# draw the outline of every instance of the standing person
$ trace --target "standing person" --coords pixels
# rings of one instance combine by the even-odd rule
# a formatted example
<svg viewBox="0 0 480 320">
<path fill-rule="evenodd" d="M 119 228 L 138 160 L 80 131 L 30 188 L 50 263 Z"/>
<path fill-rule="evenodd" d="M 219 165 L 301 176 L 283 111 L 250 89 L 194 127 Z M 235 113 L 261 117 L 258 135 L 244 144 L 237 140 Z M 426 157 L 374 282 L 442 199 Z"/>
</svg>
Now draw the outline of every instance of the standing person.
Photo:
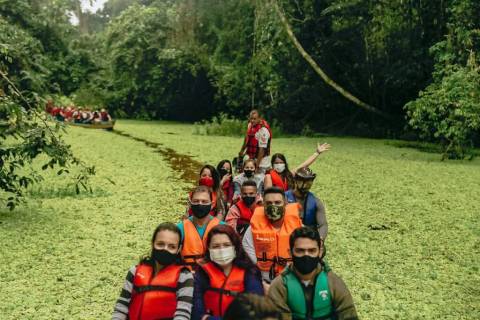
<svg viewBox="0 0 480 320">
<path fill-rule="evenodd" d="M 297 171 L 303 168 L 308 167 L 317 159 L 320 154 L 330 149 L 330 145 L 326 143 L 320 145 L 318 142 L 317 146 L 316 151 L 299 166 L 292 171 L 290 171 L 287 161 L 284 155 L 279 153 L 272 155 L 271 159 L 271 163 L 272 169 L 265 175 L 264 182 L 264 188 L 268 188 L 274 186 L 281 188 L 285 191 L 287 191 L 293 188 L 294 183 L 293 179 Z"/>
<path fill-rule="evenodd" d="M 283 273 L 272 282 L 268 294 L 272 301 L 281 311 L 284 319 L 301 320 L 305 319 L 346 320 L 354 320 L 358 319 L 353 299 L 346 285 L 322 260 L 324 252 L 324 245 L 316 229 L 308 227 L 301 227 L 293 232 L 290 238 L 290 244 L 293 262 Z"/>
<path fill-rule="evenodd" d="M 120 297 L 115 306 L 111 320 L 135 320 L 140 319 L 144 320 L 165 319 L 183 320 L 190 319 L 193 299 L 193 275 L 188 269 L 178 264 L 180 260 L 179 253 L 181 246 L 181 237 L 180 230 L 172 223 L 166 222 L 159 225 L 154 231 L 151 242 L 151 253 L 149 257 L 142 259 L 140 263 L 129 270 Z"/>
<path fill-rule="evenodd" d="M 224 215 L 226 211 L 225 206 L 223 193 L 221 189 L 220 182 L 220 177 L 217 171 L 213 166 L 209 165 L 204 165 L 200 171 L 199 178 L 198 186 L 204 186 L 210 189 L 212 198 L 212 202 L 210 214 L 211 215 L 218 218 L 219 220 L 223 220 Z M 191 216 L 192 214 L 190 206 L 191 198 L 191 193 L 189 193 L 187 205 L 186 210 L 186 217 Z"/>
<path fill-rule="evenodd" d="M 328 232 L 328 226 L 325 207 L 320 199 L 317 198 L 310 190 L 316 175 L 308 168 L 303 168 L 298 170 L 294 178 L 294 189 L 290 190 L 285 193 L 287 201 L 290 203 L 299 203 L 299 213 L 304 225 L 318 228 L 318 231 L 322 239 L 325 240 Z"/>
<path fill-rule="evenodd" d="M 272 137 L 271 130 L 269 124 L 263 119 L 261 117 L 258 110 L 252 110 L 249 115 L 249 122 L 246 137 L 239 153 L 239 157 L 243 157 L 246 154 L 250 160 L 254 158 L 258 172 L 265 174 L 270 166 L 269 156 Z"/>
<path fill-rule="evenodd" d="M 262 277 L 265 282 L 270 283 L 285 267 L 287 262 L 291 261 L 291 256 L 289 242 L 289 236 L 294 230 L 302 225 L 299 215 L 297 204 L 287 204 L 283 190 L 272 186 L 271 188 L 265 190 L 263 207 L 258 207 L 255 211 L 250 221 L 250 225 L 246 231 L 243 238 L 242 245 L 252 261 L 257 264 L 262 273 Z"/>
<path fill-rule="evenodd" d="M 254 181 L 257 186 L 257 192 L 260 196 L 263 192 L 263 188 L 264 174 L 260 173 L 256 173 L 256 164 L 254 160 L 248 159 L 243 164 L 243 172 L 235 177 L 233 180 L 234 188 L 233 202 L 239 199 L 241 195 L 241 187 L 245 181 Z"/>
<path fill-rule="evenodd" d="M 263 295 L 263 288 L 261 275 L 258 269 L 250 260 L 244 251 L 241 245 L 241 241 L 234 229 L 227 225 L 218 225 L 212 229 L 207 238 L 207 249 L 205 260 L 199 263 L 199 268 L 195 274 L 194 305 L 193 320 L 220 320 L 236 295 L 243 293 L 252 293 Z"/>
<path fill-rule="evenodd" d="M 221 179 L 220 183 L 224 197 L 224 202 L 227 208 L 230 208 L 233 199 L 234 189 L 232 175 L 232 163 L 228 160 L 221 160 L 217 166 L 217 171 L 219 174 Z"/>
<path fill-rule="evenodd" d="M 234 204 L 229 210 L 225 218 L 225 222 L 238 232 L 242 237 L 250 223 L 250 221 L 257 206 L 261 204 L 262 200 L 257 191 L 257 186 L 255 182 L 251 180 L 247 180 L 242 184 L 241 191 L 241 199 Z"/>
<path fill-rule="evenodd" d="M 212 200 L 212 193 L 211 189 L 205 186 L 199 186 L 191 193 L 190 210 L 193 215 L 185 219 L 177 225 L 180 230 L 183 246 L 181 251 L 181 255 L 186 265 L 192 268 L 196 265 L 197 261 L 204 257 L 206 249 L 206 241 L 208 234 L 212 228 L 219 224 L 224 224 L 224 222 L 209 214 L 211 212 Z"/>
</svg>

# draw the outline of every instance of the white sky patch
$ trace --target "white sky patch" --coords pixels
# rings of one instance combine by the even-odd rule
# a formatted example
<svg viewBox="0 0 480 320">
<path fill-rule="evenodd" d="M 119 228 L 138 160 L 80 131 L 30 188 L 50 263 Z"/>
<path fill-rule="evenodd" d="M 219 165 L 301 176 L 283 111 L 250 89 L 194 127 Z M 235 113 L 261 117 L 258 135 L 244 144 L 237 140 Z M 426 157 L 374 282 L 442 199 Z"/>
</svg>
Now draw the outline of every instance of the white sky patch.
<svg viewBox="0 0 480 320">
<path fill-rule="evenodd" d="M 81 0 L 82 10 L 84 11 L 88 11 L 93 13 L 98 11 L 99 10 L 103 9 L 104 4 L 109 0 L 91 0 L 93 1 L 87 0 Z M 77 16 L 76 16 L 74 12 L 70 12 L 69 15 L 69 19 L 71 24 L 76 26 L 79 24 L 79 20 Z"/>
<path fill-rule="evenodd" d="M 103 8 L 104 5 L 107 0 L 81 0 L 82 5 L 82 9 L 87 11 L 94 12 L 95 12 Z"/>
</svg>

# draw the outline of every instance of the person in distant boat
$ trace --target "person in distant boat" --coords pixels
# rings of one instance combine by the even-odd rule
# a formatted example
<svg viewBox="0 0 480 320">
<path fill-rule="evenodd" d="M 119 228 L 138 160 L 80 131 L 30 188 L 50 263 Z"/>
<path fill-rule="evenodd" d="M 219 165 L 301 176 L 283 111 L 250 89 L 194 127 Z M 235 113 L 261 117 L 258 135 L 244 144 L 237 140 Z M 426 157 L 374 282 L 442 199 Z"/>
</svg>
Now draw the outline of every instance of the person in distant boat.
<svg viewBox="0 0 480 320">
<path fill-rule="evenodd" d="M 102 123 L 103 122 L 111 122 L 112 120 L 112 119 L 110 115 L 106 110 L 107 109 L 103 108 L 100 111 L 100 115 Z"/>
<path fill-rule="evenodd" d="M 84 108 L 81 112 L 81 123 L 88 124 L 90 124 L 92 122 L 93 118 L 93 113 L 89 111 L 91 110 L 85 109 Z"/>
<path fill-rule="evenodd" d="M 181 233 L 176 225 L 169 222 L 161 223 L 155 230 L 151 242 L 151 252 L 149 256 L 141 260 L 139 264 L 131 268 L 128 272 L 125 283 L 114 309 L 112 320 L 169 319 L 179 320 L 190 319 L 193 302 L 194 279 L 190 270 L 183 265 L 179 254 L 181 249 Z"/>
<path fill-rule="evenodd" d="M 249 115 L 249 122 L 245 139 L 239 153 L 239 157 L 243 157 L 246 153 L 249 159 L 253 159 L 258 173 L 266 173 L 270 167 L 270 162 L 269 158 L 272 135 L 269 124 L 263 119 L 261 117 L 258 110 L 252 110 Z"/>
<path fill-rule="evenodd" d="M 94 110 L 93 115 L 92 123 L 97 124 L 101 122 L 102 121 L 101 118 L 100 112 L 96 111 L 95 112 Z"/>
<path fill-rule="evenodd" d="M 303 168 L 308 167 L 315 162 L 319 155 L 326 151 L 330 150 L 330 145 L 326 143 L 320 145 L 318 142 L 317 147 L 315 152 L 299 166 L 292 171 L 290 171 L 286 158 L 283 154 L 279 153 L 272 155 L 271 160 L 272 169 L 265 175 L 264 184 L 264 188 L 268 188 L 274 186 L 281 188 L 285 191 L 287 191 L 293 188 L 294 183 L 293 179 L 297 171 Z"/>
</svg>

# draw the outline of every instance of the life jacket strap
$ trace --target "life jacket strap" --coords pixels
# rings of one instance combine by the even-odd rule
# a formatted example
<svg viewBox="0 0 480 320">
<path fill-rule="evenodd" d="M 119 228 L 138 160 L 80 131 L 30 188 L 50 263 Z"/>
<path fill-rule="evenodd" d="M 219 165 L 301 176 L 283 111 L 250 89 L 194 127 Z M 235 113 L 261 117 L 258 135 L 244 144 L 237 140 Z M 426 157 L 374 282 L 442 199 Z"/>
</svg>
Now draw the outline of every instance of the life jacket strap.
<svg viewBox="0 0 480 320">
<path fill-rule="evenodd" d="M 138 293 L 142 293 L 152 291 L 161 291 L 172 292 L 176 292 L 177 288 L 173 287 L 164 286 L 158 285 L 148 285 L 144 286 L 135 286 L 134 285 L 133 290 Z"/>
</svg>

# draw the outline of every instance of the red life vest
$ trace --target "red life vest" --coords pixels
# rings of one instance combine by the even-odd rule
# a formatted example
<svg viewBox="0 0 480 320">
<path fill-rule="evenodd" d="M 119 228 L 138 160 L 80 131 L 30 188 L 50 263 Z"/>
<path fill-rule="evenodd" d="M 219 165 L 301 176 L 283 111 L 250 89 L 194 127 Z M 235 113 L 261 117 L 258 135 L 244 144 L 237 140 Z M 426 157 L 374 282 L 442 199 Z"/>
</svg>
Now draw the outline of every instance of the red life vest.
<svg viewBox="0 0 480 320">
<path fill-rule="evenodd" d="M 136 272 L 133 281 L 133 286 L 131 303 L 129 309 L 129 320 L 136 320 L 172 319 L 176 310 L 176 288 L 180 272 L 185 267 L 177 265 L 170 265 L 161 270 L 153 277 L 153 267 L 146 264 L 142 264 L 137 266 Z"/>
<path fill-rule="evenodd" d="M 270 138 L 266 149 L 265 156 L 269 156 L 270 152 L 271 137 L 272 138 L 271 130 L 268 124 L 265 120 L 261 120 L 263 121 L 261 123 L 256 125 L 252 125 L 249 123 L 247 131 L 247 149 L 246 153 L 249 157 L 250 159 L 254 159 L 257 157 L 258 153 L 258 141 L 256 137 L 255 136 L 258 131 L 263 127 L 267 128 L 270 134 Z"/>
<path fill-rule="evenodd" d="M 223 316 L 226 310 L 237 294 L 244 292 L 245 270 L 234 265 L 233 266 L 230 273 L 227 277 L 223 271 L 211 262 L 200 265 L 207 274 L 210 282 L 210 286 L 204 294 L 203 298 L 206 312 L 214 316 Z"/>
<path fill-rule="evenodd" d="M 102 121 L 109 121 L 108 113 L 105 111 L 104 112 L 100 112 L 101 120 Z"/>
<path fill-rule="evenodd" d="M 206 241 L 208 234 L 212 228 L 219 224 L 220 220 L 216 218 L 212 218 L 208 223 L 202 239 L 199 234 L 193 222 L 188 219 L 183 220 L 184 234 L 183 246 L 181 251 L 181 255 L 189 269 L 191 270 L 198 260 L 204 257 L 207 245 L 206 246 Z"/>
<path fill-rule="evenodd" d="M 237 225 L 243 225 L 247 224 L 248 225 L 250 224 L 250 220 L 253 215 L 253 211 L 248 207 L 246 205 L 243 201 L 243 199 L 241 199 L 234 205 L 236 205 L 240 212 L 240 217 L 237 221 Z"/>
<path fill-rule="evenodd" d="M 282 178 L 282 177 L 278 172 L 273 169 L 274 170 L 270 170 L 269 173 L 270 174 L 273 186 L 279 187 L 285 191 L 289 190 L 288 186 L 288 182 L 286 178 Z"/>
</svg>

